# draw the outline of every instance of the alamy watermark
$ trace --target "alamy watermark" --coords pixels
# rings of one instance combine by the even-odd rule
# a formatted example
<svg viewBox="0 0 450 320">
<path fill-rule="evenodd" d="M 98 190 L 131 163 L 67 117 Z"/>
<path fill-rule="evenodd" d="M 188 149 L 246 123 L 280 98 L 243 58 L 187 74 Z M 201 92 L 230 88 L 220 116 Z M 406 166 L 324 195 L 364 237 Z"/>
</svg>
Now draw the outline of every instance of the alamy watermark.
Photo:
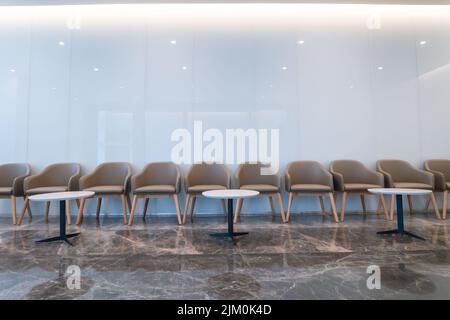
<svg viewBox="0 0 450 320">
<path fill-rule="evenodd" d="M 255 129 L 229 128 L 224 132 L 216 128 L 210 128 L 204 130 L 203 121 L 194 121 L 192 134 L 188 129 L 183 128 L 179 128 L 173 131 L 171 135 L 171 141 L 176 142 L 171 151 L 171 160 L 176 163 L 181 164 L 189 164 L 202 162 L 211 163 L 239 164 L 244 162 L 253 163 L 259 162 L 267 164 L 269 166 L 261 168 L 261 175 L 269 175 L 278 173 L 279 167 L 279 129 Z"/>
<path fill-rule="evenodd" d="M 370 290 L 379 289 L 377 290 L 381 289 L 381 271 L 379 266 L 377 265 L 371 265 L 367 267 L 366 273 L 371 275 L 367 278 L 366 282 L 367 288 Z"/>
</svg>

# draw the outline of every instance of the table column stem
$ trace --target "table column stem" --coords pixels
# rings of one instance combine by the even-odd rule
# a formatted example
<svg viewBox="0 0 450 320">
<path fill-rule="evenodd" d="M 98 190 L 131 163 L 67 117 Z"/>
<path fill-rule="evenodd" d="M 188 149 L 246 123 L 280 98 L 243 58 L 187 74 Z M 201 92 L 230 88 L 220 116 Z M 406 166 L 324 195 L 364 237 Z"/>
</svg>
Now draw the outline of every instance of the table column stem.
<svg viewBox="0 0 450 320">
<path fill-rule="evenodd" d="M 233 199 L 228 199 L 228 232 L 232 237 L 234 232 L 233 227 Z"/>
<path fill-rule="evenodd" d="M 402 195 L 398 194 L 396 195 L 397 213 L 397 224 L 399 233 L 404 233 L 404 229 L 403 212 L 403 208 Z"/>
<path fill-rule="evenodd" d="M 60 237 L 62 238 L 66 238 L 66 207 L 65 202 L 64 200 L 60 200 Z"/>
</svg>

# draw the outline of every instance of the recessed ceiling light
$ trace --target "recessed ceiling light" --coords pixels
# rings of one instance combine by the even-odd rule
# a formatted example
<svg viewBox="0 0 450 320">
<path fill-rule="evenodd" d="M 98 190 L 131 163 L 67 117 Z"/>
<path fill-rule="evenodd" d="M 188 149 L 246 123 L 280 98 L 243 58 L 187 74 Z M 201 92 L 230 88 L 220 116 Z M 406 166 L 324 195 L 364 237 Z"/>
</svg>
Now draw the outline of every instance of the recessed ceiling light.
<svg viewBox="0 0 450 320">
<path fill-rule="evenodd" d="M 302 45 L 306 42 L 303 40 L 299 40 L 298 43 L 300 45 Z"/>
<path fill-rule="evenodd" d="M 171 40 L 170 43 L 174 45 L 177 43 L 176 40 Z"/>
<path fill-rule="evenodd" d="M 11 74 L 12 73 L 15 73 L 17 71 L 14 69 L 10 69 Z"/>
<path fill-rule="evenodd" d="M 281 68 L 283 71 L 287 70 L 287 68 L 288 67 L 284 66 Z"/>
<path fill-rule="evenodd" d="M 424 41 L 420 41 L 420 45 L 424 45 L 427 44 L 427 41 L 423 40 Z"/>
<path fill-rule="evenodd" d="M 382 66 L 378 66 L 377 68 L 378 70 L 382 70 L 385 68 Z"/>
<path fill-rule="evenodd" d="M 187 70 L 187 66 L 182 66 L 182 70 Z"/>
<path fill-rule="evenodd" d="M 94 72 L 98 72 L 99 70 L 99 68 L 95 67 L 93 69 Z"/>
<path fill-rule="evenodd" d="M 65 46 L 65 43 L 63 41 L 59 41 L 58 44 L 61 46 Z"/>
</svg>

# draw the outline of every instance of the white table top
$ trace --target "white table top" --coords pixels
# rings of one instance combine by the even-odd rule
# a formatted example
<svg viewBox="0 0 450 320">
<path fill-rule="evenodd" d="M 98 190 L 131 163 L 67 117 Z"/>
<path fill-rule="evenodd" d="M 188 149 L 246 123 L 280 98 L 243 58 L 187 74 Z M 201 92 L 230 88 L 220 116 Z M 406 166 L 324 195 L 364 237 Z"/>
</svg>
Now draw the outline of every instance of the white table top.
<svg viewBox="0 0 450 320">
<path fill-rule="evenodd" d="M 413 189 L 393 188 L 371 188 L 373 189 L 368 189 L 369 192 L 376 194 L 398 195 L 420 195 L 429 194 L 433 191 L 429 190 L 421 189 Z"/>
<path fill-rule="evenodd" d="M 95 195 L 95 193 L 91 191 L 74 191 L 72 192 L 61 192 L 49 193 L 34 195 L 29 197 L 30 202 L 31 201 L 44 201 L 65 200 L 71 200 L 87 198 L 91 197 Z"/>
<path fill-rule="evenodd" d="M 203 191 L 202 195 L 209 198 L 224 199 L 232 199 L 245 198 L 257 196 L 260 192 L 252 190 L 234 189 L 227 189 L 225 190 L 215 190 Z"/>
</svg>

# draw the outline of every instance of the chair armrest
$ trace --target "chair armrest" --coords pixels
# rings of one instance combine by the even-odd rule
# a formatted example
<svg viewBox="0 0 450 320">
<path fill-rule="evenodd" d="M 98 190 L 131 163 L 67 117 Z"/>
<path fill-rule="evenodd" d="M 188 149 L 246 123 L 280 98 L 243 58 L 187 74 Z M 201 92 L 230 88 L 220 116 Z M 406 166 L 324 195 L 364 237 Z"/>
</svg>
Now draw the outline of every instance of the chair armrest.
<svg viewBox="0 0 450 320">
<path fill-rule="evenodd" d="M 335 190 L 343 192 L 345 190 L 344 183 L 344 179 L 343 175 L 337 172 L 335 172 L 331 167 L 330 169 L 330 173 L 332 174 L 334 186 Z"/>
<path fill-rule="evenodd" d="M 42 182 L 42 178 L 44 177 L 45 173 L 43 172 L 38 174 L 26 177 L 23 182 L 23 187 L 25 194 L 27 190 L 40 187 L 43 187 L 44 185 Z"/>
<path fill-rule="evenodd" d="M 141 172 L 141 173 L 132 176 L 131 179 L 131 190 L 134 192 L 136 189 L 141 187 L 144 186 L 145 176 L 146 178 L 145 172 Z"/>
<path fill-rule="evenodd" d="M 442 173 L 441 172 L 429 169 L 427 169 L 427 172 L 432 173 L 434 177 L 434 181 L 435 185 L 434 186 L 437 191 L 444 191 L 447 189 L 445 175 Z"/>
<path fill-rule="evenodd" d="M 95 176 L 96 172 L 94 171 L 93 173 L 83 176 L 79 179 L 79 189 L 82 190 L 92 187 L 94 184 Z"/>
<path fill-rule="evenodd" d="M 16 196 L 23 196 L 24 194 L 24 181 L 27 177 L 31 176 L 29 174 L 27 175 L 19 176 L 13 179 L 13 195 Z"/>
<path fill-rule="evenodd" d="M 130 191 L 131 187 L 131 181 L 132 175 L 130 171 L 125 178 L 123 187 L 125 195 L 126 193 L 127 195 Z"/>
<path fill-rule="evenodd" d="M 181 174 L 179 169 L 177 167 L 177 174 L 175 184 L 176 193 L 178 193 L 176 194 L 180 193 L 181 189 Z"/>
<path fill-rule="evenodd" d="M 291 178 L 290 174 L 286 171 L 285 176 L 285 188 L 287 192 L 290 192 L 291 190 Z"/>
<path fill-rule="evenodd" d="M 378 167 L 377 171 L 383 175 L 384 177 L 385 186 L 388 188 L 393 188 L 394 186 L 394 182 L 392 176 L 387 172 L 383 170 L 379 167 Z"/>
<path fill-rule="evenodd" d="M 418 180 L 419 178 L 420 182 L 431 185 L 431 186 L 435 187 L 434 175 L 430 172 L 429 172 L 415 168 L 414 169 L 416 176 Z"/>
<path fill-rule="evenodd" d="M 78 191 L 79 189 L 79 182 L 81 175 L 81 174 L 79 171 L 78 173 L 70 177 L 68 186 L 68 190 L 71 191 Z"/>
</svg>

